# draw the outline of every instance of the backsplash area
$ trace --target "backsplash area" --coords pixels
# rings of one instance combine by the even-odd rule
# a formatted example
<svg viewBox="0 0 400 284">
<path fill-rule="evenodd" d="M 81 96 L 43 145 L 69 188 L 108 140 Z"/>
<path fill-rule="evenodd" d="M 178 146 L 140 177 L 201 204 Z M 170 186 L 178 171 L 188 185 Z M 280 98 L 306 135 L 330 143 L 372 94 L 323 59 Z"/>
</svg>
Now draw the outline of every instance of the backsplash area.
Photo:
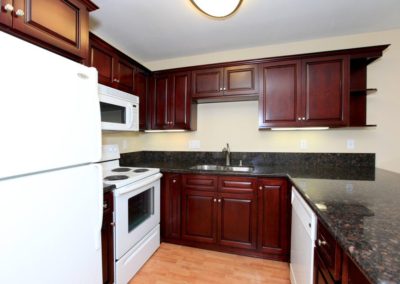
<svg viewBox="0 0 400 284">
<path fill-rule="evenodd" d="M 237 166 L 242 159 L 242 166 L 250 166 L 267 168 L 276 173 L 290 173 L 294 176 L 299 174 L 306 178 L 308 172 L 322 172 L 325 174 L 320 178 L 353 179 L 373 179 L 375 168 L 375 153 L 290 153 L 268 152 L 231 152 L 231 165 Z M 142 166 L 154 164 L 161 168 L 189 168 L 192 166 L 200 164 L 212 164 L 225 165 L 225 155 L 221 152 L 203 152 L 181 151 L 141 151 L 121 154 L 120 164 L 126 166 Z M 353 175 L 352 172 L 357 172 L 357 175 Z"/>
</svg>

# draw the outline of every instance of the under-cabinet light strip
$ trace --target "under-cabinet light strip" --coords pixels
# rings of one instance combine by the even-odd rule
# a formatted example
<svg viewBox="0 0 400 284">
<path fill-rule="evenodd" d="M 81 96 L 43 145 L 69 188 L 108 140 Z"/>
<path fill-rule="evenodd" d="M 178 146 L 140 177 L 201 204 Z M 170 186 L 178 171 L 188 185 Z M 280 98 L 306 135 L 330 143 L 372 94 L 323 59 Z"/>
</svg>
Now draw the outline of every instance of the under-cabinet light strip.
<svg viewBox="0 0 400 284">
<path fill-rule="evenodd" d="M 326 130 L 330 128 L 328 127 L 284 127 L 282 128 L 271 128 L 271 130 L 276 130 L 280 131 L 289 130 Z"/>
</svg>

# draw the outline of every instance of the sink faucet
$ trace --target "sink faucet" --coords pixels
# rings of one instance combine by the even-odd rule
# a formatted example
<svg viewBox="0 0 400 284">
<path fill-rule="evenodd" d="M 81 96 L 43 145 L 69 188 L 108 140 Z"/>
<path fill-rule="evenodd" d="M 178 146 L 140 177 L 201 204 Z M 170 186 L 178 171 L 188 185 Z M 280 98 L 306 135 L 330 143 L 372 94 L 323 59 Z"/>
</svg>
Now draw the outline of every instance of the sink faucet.
<svg viewBox="0 0 400 284">
<path fill-rule="evenodd" d="M 230 166 L 230 156 L 231 152 L 229 146 L 229 144 L 227 143 L 225 148 L 223 148 L 222 152 L 225 153 L 226 165 L 226 166 Z"/>
</svg>

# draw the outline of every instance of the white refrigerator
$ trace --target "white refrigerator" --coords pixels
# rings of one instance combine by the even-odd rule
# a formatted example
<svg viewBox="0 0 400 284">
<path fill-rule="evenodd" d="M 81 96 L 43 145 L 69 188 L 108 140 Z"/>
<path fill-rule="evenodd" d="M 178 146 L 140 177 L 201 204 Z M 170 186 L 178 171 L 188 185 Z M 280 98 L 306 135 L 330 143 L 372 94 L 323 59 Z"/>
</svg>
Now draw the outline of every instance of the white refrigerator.
<svg viewBox="0 0 400 284">
<path fill-rule="evenodd" d="M 1 52 L 0 69 L 0 283 L 52 283 L 102 283 L 101 256 L 101 241 L 102 207 L 103 199 L 101 167 L 93 163 L 99 161 L 101 154 L 101 125 L 99 103 L 97 93 L 97 71 L 30 44 L 0 31 L 0 48 Z"/>
</svg>

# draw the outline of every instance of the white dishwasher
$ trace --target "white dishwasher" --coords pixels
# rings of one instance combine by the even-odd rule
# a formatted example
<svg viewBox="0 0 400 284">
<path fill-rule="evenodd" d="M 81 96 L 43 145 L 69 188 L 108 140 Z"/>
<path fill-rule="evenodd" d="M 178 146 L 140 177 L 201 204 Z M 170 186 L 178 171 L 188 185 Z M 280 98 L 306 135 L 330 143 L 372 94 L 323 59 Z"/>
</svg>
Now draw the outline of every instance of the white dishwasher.
<svg viewBox="0 0 400 284">
<path fill-rule="evenodd" d="M 300 195 L 294 187 L 292 187 L 292 213 L 291 236 L 290 270 L 290 278 L 292 284 L 312 284 L 313 282 L 314 245 L 316 237 L 316 223 L 317 219 L 315 214 L 309 206 Z"/>
</svg>

